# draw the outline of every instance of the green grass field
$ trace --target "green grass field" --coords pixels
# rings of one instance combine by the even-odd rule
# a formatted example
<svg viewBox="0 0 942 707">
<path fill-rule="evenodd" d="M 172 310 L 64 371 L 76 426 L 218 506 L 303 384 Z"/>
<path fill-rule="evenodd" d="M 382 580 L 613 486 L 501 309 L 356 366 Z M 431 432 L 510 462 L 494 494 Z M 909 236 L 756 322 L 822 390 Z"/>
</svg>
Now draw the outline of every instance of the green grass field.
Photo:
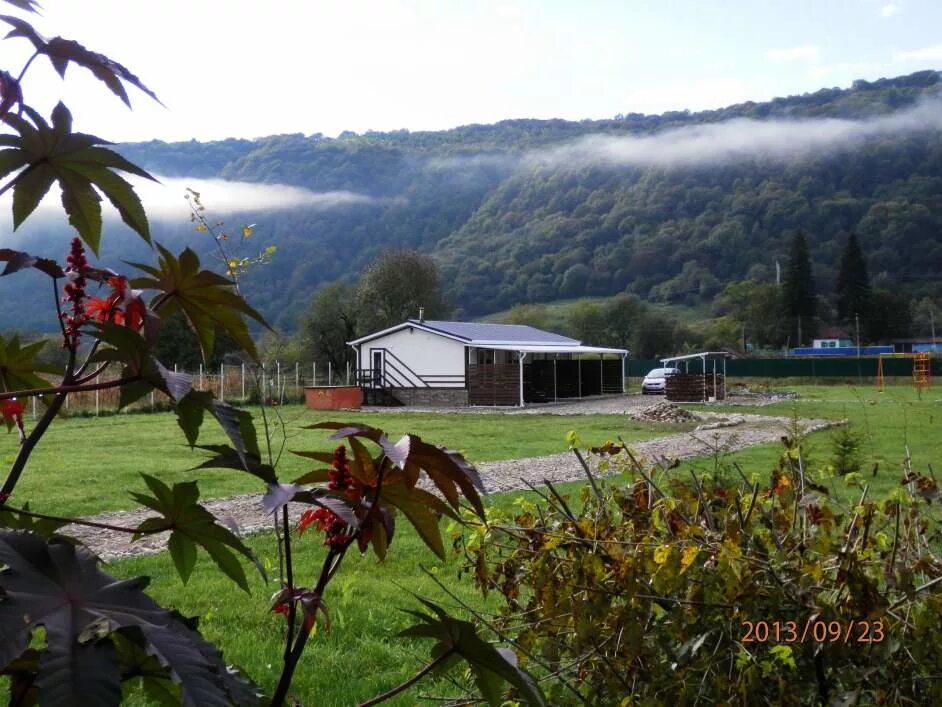
<svg viewBox="0 0 942 707">
<path fill-rule="evenodd" d="M 460 559 L 437 560 L 406 525 L 400 522 L 386 563 L 352 553 L 326 595 L 333 625 L 329 636 L 321 630 L 309 646 L 295 680 L 295 695 L 306 705 L 350 705 L 368 698 L 408 678 L 428 657 L 429 644 L 395 637 L 411 619 L 399 609 L 418 607 L 413 592 L 454 608 L 454 604 L 419 568 L 423 566 L 472 605 L 488 609 L 467 576 L 459 580 Z M 23 495 L 35 507 L 65 513 L 84 513 L 130 505 L 125 488 L 136 485 L 135 472 L 142 469 L 170 481 L 194 477 L 184 470 L 202 457 L 185 446 L 170 414 L 66 420 L 56 426 L 38 463 L 24 478 Z M 850 420 L 863 436 L 864 479 L 877 494 L 899 484 L 901 461 L 908 446 L 916 466 L 923 470 L 942 455 L 942 396 L 931 391 L 919 396 L 910 387 L 898 386 L 879 394 L 871 388 L 800 386 L 800 399 L 758 409 L 710 406 L 710 410 Z M 270 611 L 270 597 L 277 589 L 277 577 L 266 585 L 257 574 L 250 577 L 252 596 L 239 591 L 204 556 L 186 587 L 180 584 L 168 555 L 164 554 L 113 561 L 108 570 L 119 576 L 150 575 L 152 595 L 188 615 L 201 615 L 203 632 L 223 649 L 228 660 L 241 666 L 270 693 L 277 679 L 283 618 Z M 640 426 L 620 416 L 530 416 L 383 414 L 342 414 L 342 418 L 387 428 L 393 435 L 412 430 L 430 441 L 461 449 L 475 462 L 564 451 L 566 430 L 575 429 L 588 445 L 621 434 L 630 442 L 677 429 Z M 205 497 L 257 490 L 254 480 L 233 472 L 199 472 Z M 731 455 L 748 473 L 755 472 L 764 483 L 780 452 L 780 446 L 771 443 Z M 409 705 L 424 703 L 423 697 L 453 696 L 462 692 L 445 679 L 424 681 L 388 704 Z M 296 545 L 296 560 L 304 576 L 311 577 L 323 555 L 322 538 L 311 532 Z M 811 464 L 824 464 L 830 457 L 831 431 L 811 435 L 808 447 Z M 295 408 L 282 409 L 290 429 L 339 416 Z M 328 448 L 322 432 L 292 432 L 287 448 Z M 248 541 L 270 569 L 278 564 L 273 538 L 262 534 Z M 488 504 L 507 507 L 526 494 L 514 492 L 488 497 Z M 291 469 L 304 470 L 304 460 L 285 458 Z M 219 441 L 222 437 L 207 424 L 207 441 Z M 11 436 L 3 453 L 8 462 L 16 440 Z M 693 461 L 702 471 L 711 468 L 711 459 Z M 581 483 L 566 484 L 568 492 L 577 496 Z M 876 461 L 880 467 L 875 478 L 868 473 Z M 682 463 L 680 473 L 692 462 Z"/>
<path fill-rule="evenodd" d="M 199 478 L 203 499 L 265 491 L 256 478 L 230 470 L 189 471 L 210 456 L 205 451 L 189 449 L 172 413 L 143 414 L 66 418 L 56 421 L 35 451 L 15 493 L 14 502 L 30 502 L 31 509 L 63 515 L 86 515 L 134 507 L 127 489 L 143 490 L 139 472 L 156 475 L 167 483 Z M 567 431 L 577 428 L 584 442 L 595 445 L 621 434 L 626 440 L 642 440 L 677 430 L 669 426 L 641 423 L 619 415 L 582 416 L 398 413 L 355 413 L 311 410 L 298 405 L 277 408 L 284 425 L 274 427 L 275 451 L 284 448 L 279 474 L 287 481 L 312 468 L 312 462 L 292 455 L 287 450 L 332 449 L 337 443 L 328 441 L 328 431 L 300 429 L 307 425 L 328 420 L 362 423 L 382 428 L 394 439 L 409 431 L 428 441 L 458 450 L 474 463 L 565 452 Z M 0 464 L 10 465 L 17 450 L 16 434 L 0 435 Z M 226 440 L 213 419 L 205 421 L 198 444 L 220 444 Z M 256 413 L 256 426 L 262 428 Z"/>
<path fill-rule="evenodd" d="M 939 466 L 942 455 L 942 390 L 932 389 L 919 393 L 908 385 L 888 386 L 883 393 L 870 386 L 804 386 L 786 387 L 799 393 L 800 398 L 752 410 L 739 406 L 689 406 L 693 408 L 721 412 L 752 412 L 780 416 L 798 416 L 802 418 L 846 419 L 861 436 L 862 482 L 870 484 L 873 491 L 879 493 L 897 485 L 902 475 L 901 468 L 908 449 L 914 468 L 925 473 L 929 465 Z M 781 445 L 766 444 L 741 451 L 729 456 L 744 468 L 765 473 L 773 467 L 781 452 Z M 833 430 L 826 430 L 809 435 L 806 447 L 807 460 L 811 468 L 827 463 L 832 457 Z M 713 460 L 700 460 L 694 465 L 702 470 L 712 468 Z M 875 464 L 877 468 L 876 474 L 871 473 Z"/>
</svg>

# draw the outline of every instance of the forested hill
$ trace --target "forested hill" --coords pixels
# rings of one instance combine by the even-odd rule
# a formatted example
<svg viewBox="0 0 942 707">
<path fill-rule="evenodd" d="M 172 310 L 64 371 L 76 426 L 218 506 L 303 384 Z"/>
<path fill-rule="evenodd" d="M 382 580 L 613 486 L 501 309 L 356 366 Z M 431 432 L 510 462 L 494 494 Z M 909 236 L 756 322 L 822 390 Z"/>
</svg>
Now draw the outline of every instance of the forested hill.
<svg viewBox="0 0 942 707">
<path fill-rule="evenodd" d="M 856 231 L 877 283 L 914 296 L 939 293 L 942 268 L 942 79 L 936 70 L 803 95 L 697 113 L 674 112 L 656 116 L 628 114 L 597 121 L 514 120 L 437 132 L 346 133 L 335 139 L 297 134 L 207 143 L 139 143 L 120 146 L 125 155 L 156 174 L 290 185 L 319 193 L 308 204 L 251 213 L 266 241 L 279 246 L 274 261 L 252 275 L 253 299 L 270 318 L 289 329 L 319 283 L 339 279 L 354 281 L 360 269 L 385 247 L 417 247 L 433 255 L 442 263 L 446 288 L 459 316 L 478 316 L 516 304 L 629 291 L 653 300 L 690 303 L 713 296 L 728 280 L 774 278 L 776 260 L 784 263 L 790 235 L 800 227 L 808 236 L 821 293 L 830 292 L 845 234 Z"/>
</svg>

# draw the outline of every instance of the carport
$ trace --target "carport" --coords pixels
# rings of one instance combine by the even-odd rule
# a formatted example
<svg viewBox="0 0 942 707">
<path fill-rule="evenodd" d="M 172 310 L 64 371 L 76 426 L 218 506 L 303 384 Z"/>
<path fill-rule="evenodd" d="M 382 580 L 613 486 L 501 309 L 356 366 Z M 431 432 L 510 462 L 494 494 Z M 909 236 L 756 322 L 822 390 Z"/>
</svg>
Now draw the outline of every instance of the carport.
<svg viewBox="0 0 942 707">
<path fill-rule="evenodd" d="M 662 365 L 680 368 L 678 364 L 683 364 L 684 372 L 667 378 L 666 393 L 667 400 L 674 402 L 707 402 L 726 399 L 726 360 L 732 356 L 726 352 L 700 352 L 685 355 L 663 358 L 661 360 Z M 689 371 L 693 363 L 694 372 Z M 696 373 L 696 368 L 700 368 L 700 372 Z"/>
<path fill-rule="evenodd" d="M 615 394 L 624 392 L 625 360 L 630 353 L 624 349 L 578 345 L 529 345 L 489 344 L 478 348 L 515 354 L 516 362 L 508 365 L 471 366 L 469 372 L 469 399 L 472 404 L 512 404 L 507 398 L 510 388 L 508 376 L 511 367 L 515 368 L 515 403 L 522 407 L 529 402 L 555 402 L 562 399 L 604 394 Z M 469 358 L 473 358 L 473 349 L 469 347 Z"/>
</svg>

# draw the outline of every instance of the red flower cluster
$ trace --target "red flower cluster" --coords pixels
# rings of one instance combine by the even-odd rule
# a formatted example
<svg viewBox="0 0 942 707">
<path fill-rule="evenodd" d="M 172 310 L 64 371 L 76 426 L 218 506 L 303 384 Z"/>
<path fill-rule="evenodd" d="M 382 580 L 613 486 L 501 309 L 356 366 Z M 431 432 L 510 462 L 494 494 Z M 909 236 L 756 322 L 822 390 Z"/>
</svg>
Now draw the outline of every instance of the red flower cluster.
<svg viewBox="0 0 942 707">
<path fill-rule="evenodd" d="M 13 422 L 22 427 L 22 417 L 24 410 L 23 405 L 14 398 L 0 401 L 0 415 L 4 422 Z"/>
<path fill-rule="evenodd" d="M 346 455 L 346 446 L 340 445 L 335 450 L 333 454 L 332 467 L 328 473 L 329 480 L 328 487 L 331 490 L 341 492 L 349 499 L 353 501 L 359 501 L 362 497 L 363 491 L 357 484 L 349 470 L 349 465 Z"/>
<path fill-rule="evenodd" d="M 325 544 L 336 548 L 349 542 L 354 536 L 348 531 L 348 526 L 341 518 L 328 509 L 321 507 L 314 509 L 308 509 L 301 515 L 297 527 L 300 535 L 310 526 L 316 524 L 316 529 L 320 532 L 325 532 Z M 334 451 L 331 469 L 328 473 L 328 488 L 333 491 L 339 492 L 352 501 L 359 501 L 362 497 L 362 491 L 350 472 L 345 447 L 341 445 Z"/>
<path fill-rule="evenodd" d="M 67 258 L 68 267 L 65 271 L 67 282 L 64 287 L 65 296 L 63 301 L 71 304 L 70 312 L 63 312 L 65 339 L 62 346 L 72 349 L 76 349 L 81 335 L 79 329 L 89 319 L 84 305 L 86 280 L 82 275 L 83 270 L 89 266 L 80 237 L 76 237 L 71 241 L 69 254 Z"/>
<path fill-rule="evenodd" d="M 85 314 L 89 319 L 94 318 L 99 322 L 109 321 L 136 330 L 141 329 L 146 311 L 140 292 L 129 288 L 127 277 L 116 275 L 107 279 L 114 292 L 107 298 L 90 297 L 85 308 Z"/>
</svg>

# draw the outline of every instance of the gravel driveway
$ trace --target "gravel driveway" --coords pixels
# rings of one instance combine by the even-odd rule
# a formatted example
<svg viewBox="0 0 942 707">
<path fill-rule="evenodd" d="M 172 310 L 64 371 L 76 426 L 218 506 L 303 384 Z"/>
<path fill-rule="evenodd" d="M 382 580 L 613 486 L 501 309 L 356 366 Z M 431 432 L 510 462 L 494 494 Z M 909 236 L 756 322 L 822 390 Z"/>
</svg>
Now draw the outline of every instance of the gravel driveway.
<svg viewBox="0 0 942 707">
<path fill-rule="evenodd" d="M 711 449 L 727 445 L 731 451 L 778 440 L 790 418 L 745 414 L 697 413 L 701 424 L 696 430 L 633 443 L 627 440 L 637 454 L 647 459 L 682 459 L 711 453 Z M 555 455 L 481 463 L 478 468 L 487 493 L 526 488 L 525 480 L 537 485 L 544 480 L 556 482 L 584 479 L 583 470 L 571 452 Z M 168 533 L 152 535 L 131 544 L 127 534 L 99 528 L 71 525 L 63 531 L 80 539 L 105 559 L 158 552 L 165 548 Z M 271 518 L 264 515 L 258 494 L 205 501 L 205 505 L 225 523 L 237 526 L 242 533 L 252 533 L 271 527 Z M 640 396 L 619 396 L 607 398 L 504 412 L 508 414 L 634 414 L 656 401 Z M 146 508 L 128 511 L 106 513 L 87 520 L 124 527 L 134 527 L 151 514 Z M 801 420 L 802 428 L 810 432 L 840 424 L 823 420 Z M 303 509 L 297 504 L 293 504 L 297 515 Z M 482 411 L 476 408 L 469 413 Z"/>
</svg>

